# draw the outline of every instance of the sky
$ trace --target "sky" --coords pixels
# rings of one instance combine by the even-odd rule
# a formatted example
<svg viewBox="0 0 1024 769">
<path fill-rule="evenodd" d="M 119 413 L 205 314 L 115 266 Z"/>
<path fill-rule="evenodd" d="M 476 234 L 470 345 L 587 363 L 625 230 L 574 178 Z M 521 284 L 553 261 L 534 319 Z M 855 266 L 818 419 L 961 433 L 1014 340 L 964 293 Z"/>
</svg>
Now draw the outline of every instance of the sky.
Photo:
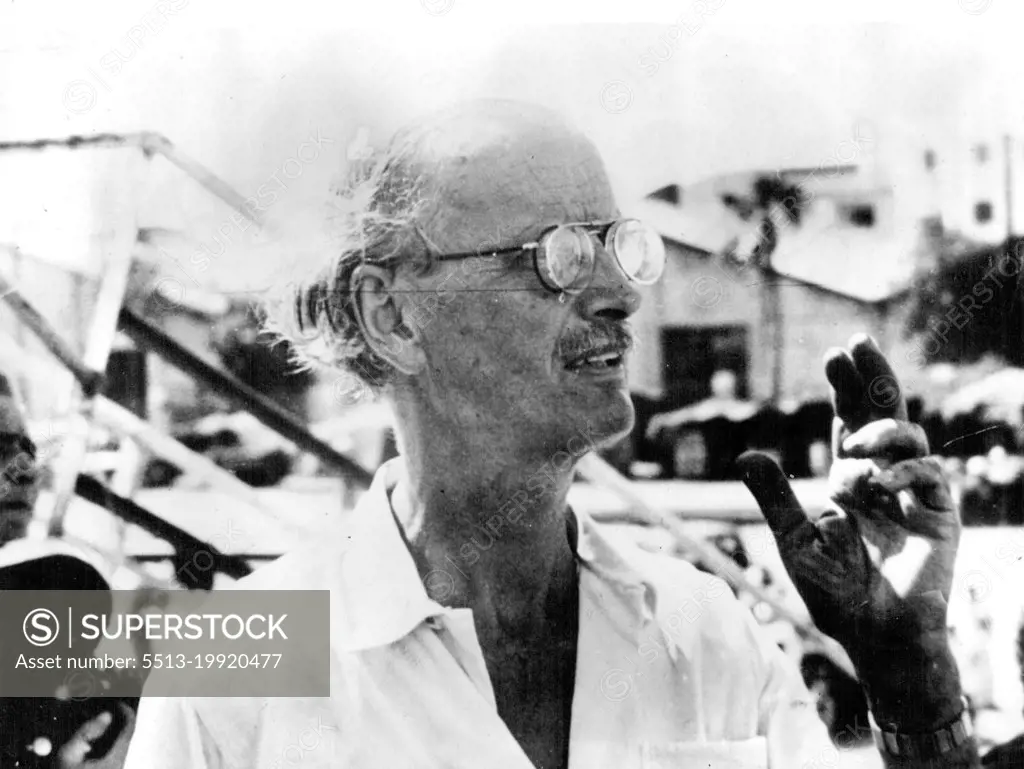
<svg viewBox="0 0 1024 769">
<path fill-rule="evenodd" d="M 0 14 L 0 140 L 109 131 L 157 130 L 248 196 L 272 179 L 302 150 L 301 173 L 287 183 L 280 210 L 298 210 L 321 198 L 358 137 L 379 146 L 396 126 L 444 103 L 476 96 L 523 99 L 555 107 L 587 131 L 603 152 L 622 203 L 669 182 L 689 183 L 714 174 L 744 169 L 828 165 L 858 137 L 870 131 L 873 157 L 881 153 L 909 162 L 926 143 L 955 144 L 1022 126 L 1024 106 L 1010 96 L 1024 71 L 1024 53 L 1014 44 L 1007 0 L 937 0 L 922 4 L 859 4 L 760 4 L 739 0 L 687 0 L 665 3 L 518 3 L 499 16 L 465 0 L 396 0 L 374 4 L 294 2 L 267 8 L 186 0 L 112 2 L 97 6 L 10 3 Z M 213 230 L 225 214 L 165 165 L 158 165 L 136 201 L 147 225 Z M 56 195 L 75 196 L 75 184 L 51 184 L 63 174 L 55 169 L 0 191 L 0 202 L 14 211 Z"/>
</svg>

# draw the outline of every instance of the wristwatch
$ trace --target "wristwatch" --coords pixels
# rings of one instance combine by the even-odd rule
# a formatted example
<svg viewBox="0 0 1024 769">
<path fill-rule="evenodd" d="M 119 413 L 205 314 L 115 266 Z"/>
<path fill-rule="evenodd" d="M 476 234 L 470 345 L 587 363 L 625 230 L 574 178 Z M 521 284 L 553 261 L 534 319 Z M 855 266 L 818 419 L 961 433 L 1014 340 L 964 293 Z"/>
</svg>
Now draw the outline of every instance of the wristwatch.
<svg viewBox="0 0 1024 769">
<path fill-rule="evenodd" d="M 869 711 L 869 721 L 875 743 L 879 750 L 886 754 L 894 757 L 916 759 L 930 759 L 940 757 L 957 749 L 973 736 L 973 726 L 966 697 L 961 697 L 963 709 L 955 719 L 937 730 L 926 733 L 912 733 L 882 730 Z"/>
</svg>

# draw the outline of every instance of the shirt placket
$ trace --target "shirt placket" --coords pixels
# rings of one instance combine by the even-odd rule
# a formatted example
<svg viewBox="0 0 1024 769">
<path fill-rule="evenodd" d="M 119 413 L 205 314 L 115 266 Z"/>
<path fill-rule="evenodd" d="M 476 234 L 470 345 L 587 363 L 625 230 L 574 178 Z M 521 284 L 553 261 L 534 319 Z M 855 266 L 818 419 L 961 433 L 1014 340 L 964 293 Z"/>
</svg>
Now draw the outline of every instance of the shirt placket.
<svg viewBox="0 0 1024 769">
<path fill-rule="evenodd" d="M 499 715 L 495 696 L 482 651 L 478 641 L 471 611 L 467 609 L 455 609 L 427 618 L 426 623 L 451 657 L 463 672 L 490 708 L 485 714 L 482 708 L 475 706 L 470 717 L 476 725 L 475 734 L 492 734 L 492 739 L 483 755 L 473 758 L 467 757 L 467 766 L 477 766 L 482 761 L 496 769 L 530 769 L 534 767 Z"/>
<path fill-rule="evenodd" d="M 484 657 L 476 633 L 472 613 L 465 609 L 454 609 L 427 619 L 427 624 L 435 633 L 441 642 L 480 693 L 497 714 L 496 700 Z"/>
</svg>

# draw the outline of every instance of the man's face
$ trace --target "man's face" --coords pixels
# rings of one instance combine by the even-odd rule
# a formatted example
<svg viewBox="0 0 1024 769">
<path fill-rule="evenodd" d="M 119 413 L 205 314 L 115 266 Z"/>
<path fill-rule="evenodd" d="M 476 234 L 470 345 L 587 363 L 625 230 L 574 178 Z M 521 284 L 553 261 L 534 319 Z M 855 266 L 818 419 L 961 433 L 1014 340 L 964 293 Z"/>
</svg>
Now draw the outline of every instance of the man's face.
<svg viewBox="0 0 1024 769">
<path fill-rule="evenodd" d="M 563 450 L 575 435 L 572 451 L 580 453 L 581 441 L 602 443 L 627 433 L 634 418 L 625 375 L 626 336 L 624 322 L 639 306 L 639 296 L 603 245 L 596 244 L 597 263 L 590 286 L 577 295 L 559 295 L 544 288 L 534 269 L 533 252 L 440 263 L 437 271 L 420 281 L 420 325 L 427 364 L 420 381 L 437 411 L 447 416 L 457 429 L 498 441 L 552 452 Z M 438 200 L 442 201 L 423 229 L 426 236 L 442 253 L 475 252 L 537 241 L 546 228 L 563 223 L 613 220 L 619 214 L 601 161 L 591 144 L 578 135 L 545 127 L 504 135 L 447 163 Z"/>
</svg>

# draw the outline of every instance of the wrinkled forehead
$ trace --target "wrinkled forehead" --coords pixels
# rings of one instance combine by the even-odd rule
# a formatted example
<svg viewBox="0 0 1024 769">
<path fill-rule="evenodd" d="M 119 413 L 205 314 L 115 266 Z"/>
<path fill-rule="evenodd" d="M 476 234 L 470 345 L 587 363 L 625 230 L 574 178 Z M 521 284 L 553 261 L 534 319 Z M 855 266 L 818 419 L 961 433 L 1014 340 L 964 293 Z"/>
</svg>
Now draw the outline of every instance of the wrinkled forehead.
<svg viewBox="0 0 1024 769">
<path fill-rule="evenodd" d="M 604 164 L 592 142 L 547 111 L 503 109 L 495 111 L 457 116 L 422 136 L 413 155 L 423 202 L 418 221 L 433 242 L 445 248 L 474 249 L 482 245 L 503 244 L 548 225 L 568 221 L 608 220 L 618 214 Z"/>
</svg>

